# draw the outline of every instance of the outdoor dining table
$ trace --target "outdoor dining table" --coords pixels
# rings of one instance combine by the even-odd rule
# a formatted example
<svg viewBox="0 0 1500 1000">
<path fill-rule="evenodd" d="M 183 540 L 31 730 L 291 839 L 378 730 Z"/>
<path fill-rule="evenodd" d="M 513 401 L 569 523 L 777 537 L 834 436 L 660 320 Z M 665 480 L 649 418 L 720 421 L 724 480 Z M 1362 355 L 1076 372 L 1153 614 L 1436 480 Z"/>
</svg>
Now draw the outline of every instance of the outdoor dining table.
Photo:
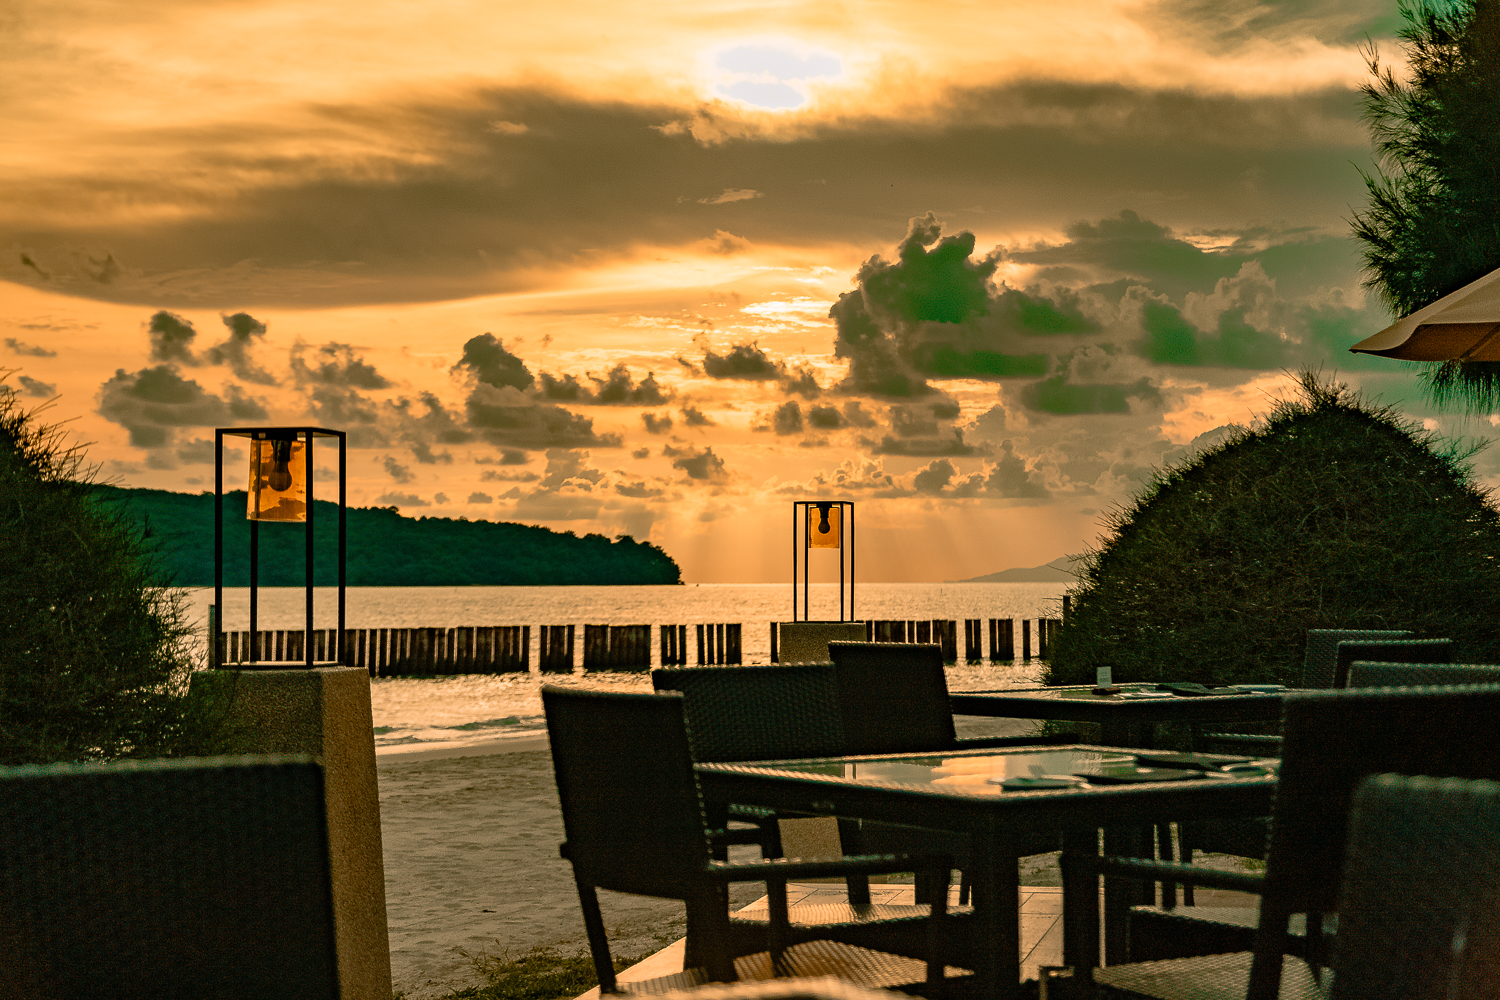
<svg viewBox="0 0 1500 1000">
<path fill-rule="evenodd" d="M 1191 777 L 1123 784 L 1015 790 L 998 782 L 1104 771 L 1135 760 L 1117 748 L 1092 745 L 1064 745 L 1047 747 L 741 763 L 704 763 L 696 765 L 704 795 L 709 800 L 955 831 L 970 837 L 969 875 L 973 883 L 975 909 L 950 963 L 974 969 L 982 996 L 1003 996 L 1019 989 L 1020 957 L 1018 837 L 1039 830 L 1057 830 L 1064 851 L 1098 853 L 1098 829 L 1204 817 L 1265 815 L 1271 811 L 1274 777 Z M 1064 884 L 1064 964 L 1076 964 L 1086 948 L 1097 948 L 1098 908 L 1097 879 Z"/>
<path fill-rule="evenodd" d="M 1156 724 L 1165 722 L 1214 723 L 1280 720 L 1283 699 L 1292 689 L 1248 690 L 1233 694 L 1180 695 L 1156 691 L 1156 684 L 1122 684 L 1118 694 L 1096 694 L 1090 685 L 950 692 L 950 708 L 957 715 L 1042 719 L 1097 723 L 1101 725 L 1100 743 L 1104 745 L 1152 749 Z"/>
</svg>

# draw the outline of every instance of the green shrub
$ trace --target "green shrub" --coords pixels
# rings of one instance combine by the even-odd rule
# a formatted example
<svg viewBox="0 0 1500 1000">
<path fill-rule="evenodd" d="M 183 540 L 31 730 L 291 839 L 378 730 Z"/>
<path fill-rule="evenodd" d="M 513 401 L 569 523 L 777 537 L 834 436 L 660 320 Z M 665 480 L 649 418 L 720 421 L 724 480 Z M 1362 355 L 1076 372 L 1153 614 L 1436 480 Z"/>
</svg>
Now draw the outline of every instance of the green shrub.
<svg viewBox="0 0 1500 1000">
<path fill-rule="evenodd" d="M 0 616 L 0 765 L 171 755 L 190 750 L 208 738 L 208 711 L 184 698 L 190 663 L 185 607 L 179 592 L 152 585 L 148 550 L 139 532 L 92 501 L 80 450 L 67 444 L 59 427 L 37 424 L 34 412 L 24 410 L 0 372 Z"/>
<path fill-rule="evenodd" d="M 1111 515 L 1107 541 L 1084 559 L 1067 626 L 1055 633 L 1046 684 L 1093 683 L 1097 666 L 1112 666 L 1115 681 L 1163 681 L 1298 683 L 1308 628 L 1402 628 L 1424 637 L 1451 637 L 1460 662 L 1492 662 L 1500 657 L 1500 519 L 1459 453 L 1387 408 L 1369 404 L 1343 386 L 1304 371 L 1299 377 L 1300 399 L 1279 401 L 1260 429 L 1237 429 L 1224 444 L 1156 475 L 1132 506 Z"/>
</svg>

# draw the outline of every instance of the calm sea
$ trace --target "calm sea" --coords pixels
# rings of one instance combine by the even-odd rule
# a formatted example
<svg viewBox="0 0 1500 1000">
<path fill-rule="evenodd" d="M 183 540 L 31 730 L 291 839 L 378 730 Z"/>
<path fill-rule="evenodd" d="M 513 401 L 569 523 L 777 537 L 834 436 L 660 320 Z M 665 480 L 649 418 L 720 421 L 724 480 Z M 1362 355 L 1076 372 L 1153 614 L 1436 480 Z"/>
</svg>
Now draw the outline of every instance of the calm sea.
<svg viewBox="0 0 1500 1000">
<path fill-rule="evenodd" d="M 347 628 L 373 628 L 532 625 L 532 664 L 537 663 L 536 626 L 563 624 L 658 624 L 742 623 L 744 662 L 765 663 L 769 655 L 769 622 L 791 619 L 791 584 L 705 584 L 649 587 L 360 587 L 346 591 Z M 535 735 L 542 727 L 539 675 L 466 675 L 431 679 L 379 678 L 371 683 L 377 751 L 386 753 L 437 746 L 460 746 L 502 737 Z M 968 584 L 870 584 L 857 587 L 855 610 L 859 619 L 968 619 L 1057 617 L 1065 585 L 1010 583 Z M 1034 680 L 1035 666 L 987 663 L 949 667 L 949 684 L 954 689 L 1021 685 Z M 303 628 L 305 592 L 299 588 L 261 588 L 257 622 L 261 629 Z M 635 674 L 583 674 L 580 669 L 569 682 L 631 690 L 650 690 L 649 676 Z M 224 628 L 232 630 L 248 629 L 248 589 L 225 589 Z M 838 618 L 838 589 L 831 585 L 813 585 L 811 616 L 815 618 Z M 336 594 L 330 587 L 315 591 L 315 628 L 336 626 Z M 201 633 L 213 592 L 207 588 L 190 590 L 191 607 Z"/>
</svg>

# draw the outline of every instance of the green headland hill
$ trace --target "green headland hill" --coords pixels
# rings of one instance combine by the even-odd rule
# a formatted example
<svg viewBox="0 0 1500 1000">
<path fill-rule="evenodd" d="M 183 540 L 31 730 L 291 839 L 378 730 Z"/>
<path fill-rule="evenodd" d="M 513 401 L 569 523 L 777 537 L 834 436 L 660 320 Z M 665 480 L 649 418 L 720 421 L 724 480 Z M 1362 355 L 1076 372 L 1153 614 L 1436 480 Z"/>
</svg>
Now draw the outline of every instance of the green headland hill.
<svg viewBox="0 0 1500 1000">
<path fill-rule="evenodd" d="M 393 508 L 370 507 L 347 510 L 347 582 L 348 586 L 578 585 L 644 585 L 681 583 L 680 567 L 661 547 L 623 535 L 612 539 L 600 534 L 579 535 L 524 524 L 435 517 L 404 517 Z M 137 524 L 153 553 L 158 581 L 175 586 L 212 586 L 214 573 L 214 495 L 100 486 L 93 493 L 102 506 Z M 261 523 L 258 581 L 261 586 L 296 586 L 305 583 L 305 528 L 303 524 Z M 224 494 L 224 585 L 241 587 L 249 585 L 249 523 L 245 518 L 246 494 L 239 491 Z M 314 581 L 320 586 L 337 583 L 337 505 L 331 502 L 314 501 Z"/>
</svg>

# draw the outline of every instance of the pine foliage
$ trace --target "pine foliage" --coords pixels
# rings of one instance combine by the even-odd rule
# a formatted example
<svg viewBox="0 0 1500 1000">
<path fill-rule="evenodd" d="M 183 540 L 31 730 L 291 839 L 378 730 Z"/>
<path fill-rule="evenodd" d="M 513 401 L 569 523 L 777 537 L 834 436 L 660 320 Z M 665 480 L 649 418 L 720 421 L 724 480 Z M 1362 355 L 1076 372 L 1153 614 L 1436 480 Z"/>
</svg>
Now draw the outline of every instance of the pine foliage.
<svg viewBox="0 0 1500 1000">
<path fill-rule="evenodd" d="M 82 456 L 57 426 L 38 424 L 35 412 L 25 410 L 0 373 L 0 560 L 0 765 L 171 755 L 194 726 L 184 693 L 190 663 L 184 608 L 177 593 L 151 585 L 148 553 L 138 531 L 91 500 Z"/>
<path fill-rule="evenodd" d="M 1400 33 L 1408 63 L 1407 79 L 1400 79 L 1371 46 L 1367 56 L 1373 79 L 1364 86 L 1364 116 L 1372 137 L 1377 163 L 1375 176 L 1365 175 L 1369 198 L 1368 208 L 1352 218 L 1354 235 L 1363 243 L 1368 285 L 1397 316 L 1406 315 L 1500 267 L 1500 0 L 1404 0 L 1400 9 L 1406 25 Z M 1430 394 L 1440 404 L 1461 401 L 1475 409 L 1488 410 L 1500 402 L 1500 364 L 1451 360 L 1426 371 Z"/>
<path fill-rule="evenodd" d="M 1298 684 L 1308 628 L 1398 628 L 1455 640 L 1461 662 L 1495 662 L 1500 656 L 1500 516 L 1471 479 L 1464 458 L 1389 409 L 1369 404 L 1340 384 L 1303 372 L 1299 399 L 1280 401 L 1258 429 L 1240 428 L 1220 446 L 1158 473 L 1132 506 L 1113 513 L 1106 542 L 1083 561 L 1068 623 L 1053 639 L 1047 684 L 1094 683 L 1096 667 L 1111 666 L 1115 681 L 1194 681 L 1211 685 L 1238 683 Z"/>
</svg>

